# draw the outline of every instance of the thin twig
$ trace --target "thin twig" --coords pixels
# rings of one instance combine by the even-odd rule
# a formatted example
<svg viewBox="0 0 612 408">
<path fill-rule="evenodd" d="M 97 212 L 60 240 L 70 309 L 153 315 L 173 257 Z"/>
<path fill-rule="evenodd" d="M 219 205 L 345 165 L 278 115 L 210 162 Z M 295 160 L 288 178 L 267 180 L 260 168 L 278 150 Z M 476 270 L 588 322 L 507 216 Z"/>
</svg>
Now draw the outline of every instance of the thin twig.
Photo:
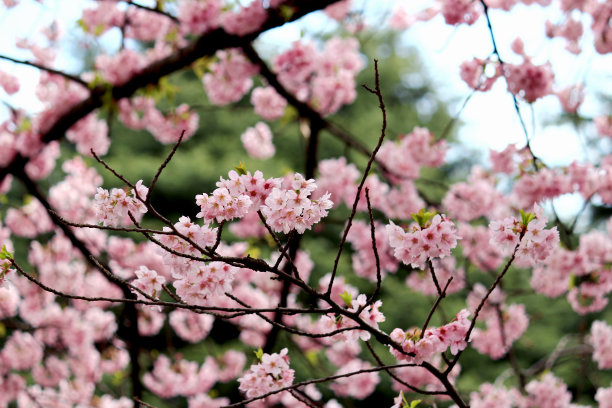
<svg viewBox="0 0 612 408">
<path fill-rule="evenodd" d="M 429 391 L 418 388 L 404 381 L 400 378 L 390 369 L 385 369 L 385 370 L 389 376 L 402 385 L 408 388 L 412 391 L 420 394 L 427 395 L 446 395 L 449 394 L 445 391 Z M 375 351 L 373 347 L 369 341 L 365 341 L 366 344 L 370 352 L 373 356 L 377 362 L 379 366 L 385 366 L 382 360 Z"/>
<path fill-rule="evenodd" d="M 375 227 L 369 194 L 369 190 L 367 187 L 365 190 L 365 194 L 368 212 L 370 224 L 370 231 L 373 253 L 374 253 L 376 269 L 376 286 L 374 291 L 370 298 L 366 304 L 371 304 L 379 293 L 381 286 L 382 279 L 381 272 L 380 260 L 377 248 L 375 232 Z"/>
<path fill-rule="evenodd" d="M 160 9 L 156 8 L 148 7 L 144 5 L 138 4 L 131 0 L 120 0 L 127 4 L 144 10 L 164 16 L 171 20 L 175 23 L 179 23 L 179 22 L 178 18 Z M 106 1 L 104 0 L 95 0 L 98 1 Z"/>
<path fill-rule="evenodd" d="M 442 296 L 442 290 L 435 274 L 433 264 L 430 258 L 428 258 L 427 261 L 428 268 L 430 271 L 431 276 L 437 292 L 439 297 Z"/>
<path fill-rule="evenodd" d="M 435 311 L 444 297 L 446 297 L 446 292 L 449 286 L 453 279 L 452 275 L 448 280 L 444 288 L 438 296 L 436 300 L 432 306 L 427 316 L 423 326 L 421 330 L 420 338 L 422 339 L 424 336 L 425 332 L 432 317 Z"/>
<path fill-rule="evenodd" d="M 502 271 L 497 277 L 494 282 L 490 287 L 486 294 L 478 305 L 474 313 L 474 316 L 465 337 L 465 341 L 469 341 L 470 336 L 475 326 L 478 317 L 480 312 L 484 306 L 490 295 L 493 291 L 499 284 L 504 276 L 507 272 L 512 264 L 515 258 L 520 245 L 522 239 L 525 233 L 525 230 L 522 230 L 520 236 L 519 241 L 516 245 L 514 249 L 510 258 L 504 267 Z M 449 373 L 456 364 L 463 351 L 464 350 L 459 350 L 452 362 L 449 365 L 444 373 Z"/>
<path fill-rule="evenodd" d="M 166 167 L 176 152 L 182 141 L 186 130 L 183 130 L 178 140 L 175 144 L 170 152 L 164 161 L 157 170 L 152 180 L 146 197 L 144 200 L 145 204 L 150 202 L 150 198 L 153 190 L 162 172 Z"/>
<path fill-rule="evenodd" d="M 377 96 L 382 116 L 381 134 L 378 140 L 378 142 L 371 154 L 363 174 L 362 179 L 357 189 L 356 195 L 353 203 L 351 213 L 348 219 L 347 224 L 344 230 L 337 254 L 335 260 L 329 284 L 328 285 L 327 292 L 328 296 L 331 292 L 338 267 L 339 261 L 357 210 L 357 207 L 361 194 L 364 185 L 373 162 L 377 153 L 381 146 L 386 134 L 387 121 L 386 116 L 386 110 L 380 86 L 380 77 L 378 69 L 378 62 L 375 58 L 374 62 L 375 78 L 375 89 L 373 90 L 365 85 L 363 87 Z"/>
<path fill-rule="evenodd" d="M 89 149 L 93 157 L 109 171 L 116 177 L 124 183 L 131 188 L 135 190 L 135 185 L 129 181 L 122 175 L 120 174 L 115 170 L 107 163 L 97 155 L 93 149 Z"/>
</svg>

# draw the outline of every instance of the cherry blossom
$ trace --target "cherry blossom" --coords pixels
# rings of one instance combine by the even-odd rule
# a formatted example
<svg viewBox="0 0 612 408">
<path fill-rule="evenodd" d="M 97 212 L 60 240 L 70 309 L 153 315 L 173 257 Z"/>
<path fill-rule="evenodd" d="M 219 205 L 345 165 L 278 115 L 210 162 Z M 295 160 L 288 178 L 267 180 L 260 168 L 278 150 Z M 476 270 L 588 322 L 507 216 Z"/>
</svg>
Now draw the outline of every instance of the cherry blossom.
<svg viewBox="0 0 612 408">
<path fill-rule="evenodd" d="M 291 385 L 294 379 L 294 370 L 289 367 L 289 361 L 288 350 L 285 348 L 278 353 L 267 354 L 263 352 L 259 363 L 252 365 L 249 369 L 238 381 L 240 384 L 240 390 L 249 398 L 260 395 Z"/>
</svg>

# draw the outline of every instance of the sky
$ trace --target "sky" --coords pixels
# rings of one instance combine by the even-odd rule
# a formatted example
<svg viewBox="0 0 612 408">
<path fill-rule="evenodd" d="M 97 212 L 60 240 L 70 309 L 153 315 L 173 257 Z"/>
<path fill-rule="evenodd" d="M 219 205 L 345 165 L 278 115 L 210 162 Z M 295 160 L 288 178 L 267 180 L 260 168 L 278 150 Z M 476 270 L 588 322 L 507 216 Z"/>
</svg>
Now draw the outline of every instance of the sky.
<svg viewBox="0 0 612 408">
<path fill-rule="evenodd" d="M 534 56 L 534 63 L 540 64 L 549 59 L 553 65 L 557 82 L 563 86 L 584 82 L 588 96 L 579 112 L 584 116 L 591 117 L 604 113 L 604 108 L 591 91 L 603 91 L 612 89 L 612 55 L 601 56 L 588 47 L 578 58 L 565 50 L 563 41 L 545 39 L 542 22 L 548 19 L 558 21 L 561 15 L 542 7 L 518 5 L 509 13 L 492 10 L 490 15 L 502 59 L 512 63 L 521 61 L 510 49 L 511 42 L 518 36 L 524 41 L 527 54 Z M 459 77 L 459 64 L 474 57 L 484 58 L 491 53 L 492 47 L 485 19 L 481 18 L 472 26 L 451 27 L 443 23 L 443 17 L 439 16 L 428 22 L 417 23 L 403 34 L 402 38 L 407 46 L 416 48 L 440 98 L 449 106 L 451 115 L 455 115 L 471 92 Z M 483 160 L 489 149 L 501 150 L 510 143 L 525 145 L 525 137 L 504 82 L 499 79 L 491 92 L 474 94 L 459 117 L 462 123 L 458 133 L 460 142 L 480 151 Z M 38 38 L 38 28 L 58 19 L 67 34 L 73 29 L 82 9 L 88 7 L 93 1 L 78 1 L 46 0 L 42 5 L 34 0 L 22 0 L 19 6 L 7 12 L 4 8 L 0 8 L 0 54 L 26 59 L 29 55 L 13 47 L 13 38 Z M 533 110 L 526 104 L 520 105 L 529 130 L 533 151 L 549 165 L 561 166 L 586 157 L 584 142 L 571 125 L 549 125 L 561 111 L 560 104 L 554 97 L 549 96 L 533 104 Z M 304 30 L 333 30 L 336 24 L 319 12 L 294 23 L 261 35 L 259 43 L 265 45 L 289 44 L 301 37 Z M 38 74 L 36 69 L 0 61 L 0 69 L 13 73 L 21 79 L 22 92 L 13 97 L 6 98 L 12 105 L 33 110 L 39 109 L 30 95 L 34 95 Z M 377 25 L 400 0 L 354 0 L 354 7 L 365 10 L 366 23 Z M 71 56 L 70 48 L 76 44 L 74 36 L 68 35 L 58 56 L 56 68 L 78 73 L 81 64 Z M 581 200 L 575 196 L 561 199 L 562 212 L 571 214 L 581 206 Z M 419 11 L 432 3 L 428 0 L 407 0 L 401 3 L 410 10 Z M 118 43 L 118 37 L 111 34 L 103 37 L 102 43 L 111 49 Z M 0 118 L 7 113 L 0 108 Z"/>
</svg>

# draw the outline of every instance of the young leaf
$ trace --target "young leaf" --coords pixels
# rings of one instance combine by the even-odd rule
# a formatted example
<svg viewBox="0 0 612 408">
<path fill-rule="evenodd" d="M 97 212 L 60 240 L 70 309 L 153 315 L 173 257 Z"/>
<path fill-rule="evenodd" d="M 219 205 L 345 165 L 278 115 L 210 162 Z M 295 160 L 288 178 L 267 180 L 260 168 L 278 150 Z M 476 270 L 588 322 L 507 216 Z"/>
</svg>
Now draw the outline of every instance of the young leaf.
<svg viewBox="0 0 612 408">
<path fill-rule="evenodd" d="M 526 213 L 521 209 L 519 210 L 521 217 L 521 219 L 523 227 L 527 227 L 527 226 L 530 222 L 536 218 L 536 215 L 533 213 Z"/>
<path fill-rule="evenodd" d="M 341 299 L 343 300 L 347 307 L 352 308 L 352 295 L 345 290 L 344 293 L 340 294 Z"/>
<path fill-rule="evenodd" d="M 262 358 L 264 353 L 262 348 L 260 347 L 258 350 L 254 351 L 254 353 L 258 361 L 262 361 Z"/>
<path fill-rule="evenodd" d="M 4 246 L 3 244 L 2 249 L 0 252 L 0 259 L 5 260 L 9 259 L 13 259 L 13 258 L 12 254 L 8 251 L 5 245 Z"/>
<path fill-rule="evenodd" d="M 234 168 L 239 175 L 246 175 L 247 173 L 246 167 L 244 162 L 239 162 L 241 163 L 237 166 L 234 166 Z"/>
</svg>

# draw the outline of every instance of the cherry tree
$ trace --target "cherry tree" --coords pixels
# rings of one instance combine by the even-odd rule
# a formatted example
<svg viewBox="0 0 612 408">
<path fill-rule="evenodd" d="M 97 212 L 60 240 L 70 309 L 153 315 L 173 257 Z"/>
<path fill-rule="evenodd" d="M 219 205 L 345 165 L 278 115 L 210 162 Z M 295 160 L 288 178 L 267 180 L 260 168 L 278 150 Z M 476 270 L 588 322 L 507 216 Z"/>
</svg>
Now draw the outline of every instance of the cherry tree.
<svg viewBox="0 0 612 408">
<path fill-rule="evenodd" d="M 525 141 L 491 153 L 485 167 L 474 166 L 466 180 L 455 183 L 438 182 L 444 193 L 442 200 L 432 200 L 423 189 L 422 169 L 445 166 L 454 147 L 446 139 L 462 110 L 439 136 L 424 127 L 405 128 L 399 138 L 390 134 L 379 62 L 362 53 L 356 32 L 384 29 L 369 24 L 359 2 L 328 0 L 282 0 L 233 2 L 220 0 L 120 1 L 88 2 L 77 25 L 83 35 L 95 37 L 114 31 L 121 35 L 118 52 L 96 54 L 92 70 L 76 76 L 57 68 L 59 24 L 41 28 L 45 39 L 4 38 L 32 55 L 28 60 L 1 54 L 0 86 L 6 96 L 26 92 L 10 68 L 26 64 L 41 71 L 34 96 L 41 110 L 18 109 L 7 103 L 0 131 L 0 192 L 6 199 L 0 213 L 0 407 L 272 407 L 354 407 L 373 394 L 395 396 L 368 406 L 546 407 L 611 406 L 612 328 L 604 319 L 612 285 L 612 222 L 589 224 L 584 213 L 591 208 L 608 208 L 612 203 L 612 158 L 605 149 L 594 158 L 553 167 L 536 154 L 523 112 L 547 99 L 557 98 L 566 113 L 594 143 L 612 137 L 612 117 L 581 115 L 581 101 L 598 90 L 556 82 L 558 68 L 533 54 L 520 38 L 497 38 L 494 17 L 521 7 L 546 8 L 557 18 L 537 26 L 553 41 L 563 40 L 569 54 L 612 52 L 612 2 L 599 0 L 434 0 L 419 10 L 399 2 L 392 4 L 384 24 L 401 33 L 438 18 L 460 30 L 481 20 L 490 44 L 489 55 L 473 55 L 468 47 L 454 78 L 471 88 L 463 102 L 502 83 Z M 275 160 L 276 149 L 270 123 L 289 117 L 305 141 L 304 168 L 282 174 L 268 174 L 241 164 L 219 171 L 216 188 L 205 192 L 194 185 L 192 213 L 172 219 L 157 208 L 151 194 L 183 143 L 203 126 L 195 107 L 182 104 L 167 111 L 153 94 L 171 74 L 189 69 L 197 73 L 209 103 L 223 108 L 247 99 L 261 120 L 240 134 L 226 136 L 240 139 L 247 154 L 258 160 Z M 109 121 L 101 113 L 108 112 L 126 128 L 145 130 L 168 149 L 167 157 L 145 182 L 104 161 L 111 144 Z M 524 297 L 559 300 L 580 323 L 546 352 L 520 359 L 518 345 L 531 323 Z M 340 24 L 342 34 L 319 41 L 298 40 L 266 59 L 253 43 L 263 33 L 321 11 Z M 429 311 L 419 317 L 419 327 L 392 327 L 384 314 L 399 302 L 386 292 L 402 273 L 407 287 L 421 295 Z M 368 98 L 380 114 L 380 130 L 374 147 L 365 143 L 359 129 L 345 129 L 335 124 L 334 115 L 357 98 Z M 462 364 L 469 353 L 485 355 L 493 366 L 508 369 L 476 387 L 462 381 Z M 341 233 L 335 238 L 333 263 L 308 254 L 303 243 L 330 229 L 340 216 Z M 238 341 L 211 340 L 211 349 L 198 348 L 199 362 L 185 356 L 191 345 L 201 344 L 219 323 L 236 330 Z M 560 220 L 553 199 L 570 194 L 582 196 L 583 206 L 570 223 Z M 555 370 L 568 358 L 580 363 L 589 386 L 574 387 Z M 335 138 L 362 161 L 341 157 L 320 159 L 320 139 Z M 120 189 L 104 186 L 99 167 L 123 184 Z M 7 16 L 29 0 L 3 0 Z M 320 277 L 311 279 L 311 272 L 323 263 L 333 266 Z M 366 68 L 371 81 L 361 86 L 355 77 Z M 503 55 L 497 44 L 511 44 L 512 56 Z M 122 134 L 113 134 L 113 144 L 122 144 Z M 315 369 L 296 363 L 303 356 Z M 519 280 L 525 285 L 515 290 L 508 284 Z"/>
</svg>

